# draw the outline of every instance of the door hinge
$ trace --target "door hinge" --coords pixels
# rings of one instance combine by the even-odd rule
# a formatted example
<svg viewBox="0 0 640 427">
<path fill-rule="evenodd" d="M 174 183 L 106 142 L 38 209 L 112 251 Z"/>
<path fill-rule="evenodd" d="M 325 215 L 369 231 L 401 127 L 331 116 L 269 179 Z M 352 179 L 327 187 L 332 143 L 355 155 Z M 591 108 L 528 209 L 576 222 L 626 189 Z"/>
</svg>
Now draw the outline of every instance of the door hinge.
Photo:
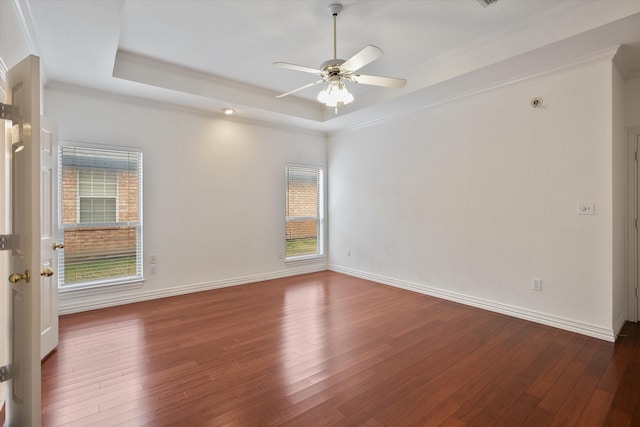
<svg viewBox="0 0 640 427">
<path fill-rule="evenodd" d="M 5 250 L 11 250 L 12 248 L 12 235 L 0 235 L 0 251 Z"/>
<path fill-rule="evenodd" d="M 13 122 L 20 122 L 21 120 L 19 112 L 19 108 L 17 106 L 13 106 L 8 104 L 0 103 L 0 119 L 9 120 Z"/>
<path fill-rule="evenodd" d="M 5 365 L 0 367 L 0 383 L 6 382 L 7 381 L 11 379 L 11 374 L 10 367 L 9 365 Z"/>
</svg>

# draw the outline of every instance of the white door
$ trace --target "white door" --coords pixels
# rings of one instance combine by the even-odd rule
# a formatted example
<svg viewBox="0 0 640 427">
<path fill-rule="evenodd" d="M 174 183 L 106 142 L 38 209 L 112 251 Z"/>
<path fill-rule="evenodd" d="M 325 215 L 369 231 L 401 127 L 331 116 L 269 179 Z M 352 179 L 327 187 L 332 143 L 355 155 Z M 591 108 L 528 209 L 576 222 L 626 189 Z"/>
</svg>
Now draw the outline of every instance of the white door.
<svg viewBox="0 0 640 427">
<path fill-rule="evenodd" d="M 10 304 L 11 316 L 10 343 L 10 359 L 11 381 L 8 404 L 8 425 L 40 427 L 41 423 L 40 334 L 41 330 L 40 313 L 40 238 L 40 68 L 39 57 L 30 56 L 7 72 L 7 103 L 18 107 L 21 120 L 19 137 L 12 137 L 11 182 L 11 215 L 12 253 L 9 265 L 11 288 Z M 2 281 L 8 283 L 6 276 Z"/>
<path fill-rule="evenodd" d="M 40 177 L 40 230 L 41 234 L 40 247 L 41 270 L 40 284 L 41 306 L 41 343 L 40 354 L 43 359 L 58 345 L 58 303 L 57 280 L 58 262 L 55 250 L 64 248 L 56 241 L 58 228 L 57 219 L 58 214 L 57 205 L 57 148 L 58 144 L 57 135 L 57 125 L 45 117 L 41 116 L 40 145 L 41 172 Z"/>
</svg>

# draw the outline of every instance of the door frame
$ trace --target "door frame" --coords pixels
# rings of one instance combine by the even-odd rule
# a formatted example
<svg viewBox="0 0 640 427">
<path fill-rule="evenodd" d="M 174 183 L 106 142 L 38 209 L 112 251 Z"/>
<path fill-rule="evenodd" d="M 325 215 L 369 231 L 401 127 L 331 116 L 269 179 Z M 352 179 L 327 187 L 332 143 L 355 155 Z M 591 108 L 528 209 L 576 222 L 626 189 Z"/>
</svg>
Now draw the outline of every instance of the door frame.
<svg viewBox="0 0 640 427">
<path fill-rule="evenodd" d="M 629 253 L 627 266 L 628 288 L 628 321 L 639 322 L 639 304 L 637 290 L 639 285 L 640 267 L 640 187 L 638 181 L 640 178 L 640 170 L 638 158 L 636 158 L 636 153 L 640 150 L 640 128 L 633 128 L 628 131 L 629 136 L 628 151 L 629 188 L 628 225 L 628 253 Z M 636 228 L 636 218 L 638 223 Z M 640 158 L 640 152 L 637 156 Z"/>
<path fill-rule="evenodd" d="M 7 141 L 6 135 L 7 129 L 6 121 L 0 120 L 0 161 L 3 173 L 0 176 L 0 204 L 3 208 L 0 211 L 0 234 L 8 234 L 9 226 L 8 222 L 9 214 L 8 210 L 10 205 L 8 198 L 9 192 L 7 187 L 10 183 L 9 174 L 9 151 L 10 147 Z M 9 363 L 10 357 L 9 350 L 10 330 L 9 305 L 10 287 L 5 285 L 3 280 L 0 286 L 0 348 L 2 348 L 2 353 L 0 353 L 0 366 L 5 365 Z M 5 94 L 7 68 L 0 57 L 0 102 L 6 102 L 6 92 Z M 8 275 L 9 257 L 10 251 L 0 251 L 0 277 L 4 278 Z M 10 399 L 9 392 L 9 382 L 0 383 L 0 406 L 4 403 L 6 409 L 6 402 Z"/>
</svg>

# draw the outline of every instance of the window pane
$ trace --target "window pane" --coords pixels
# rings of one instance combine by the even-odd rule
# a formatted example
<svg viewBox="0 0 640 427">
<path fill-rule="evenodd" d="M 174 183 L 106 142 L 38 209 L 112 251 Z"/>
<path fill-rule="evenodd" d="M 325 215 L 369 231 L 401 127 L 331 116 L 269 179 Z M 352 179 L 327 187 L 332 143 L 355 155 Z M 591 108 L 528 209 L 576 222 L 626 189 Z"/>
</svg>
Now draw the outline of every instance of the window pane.
<svg viewBox="0 0 640 427">
<path fill-rule="evenodd" d="M 116 199 L 114 198 L 80 197 L 79 204 L 80 202 L 79 223 L 96 222 L 116 222 Z"/>
<path fill-rule="evenodd" d="M 82 168 L 78 170 L 79 190 L 80 196 L 91 197 L 101 197 L 105 196 L 116 197 L 117 193 L 117 185 L 118 177 L 116 171 L 95 169 L 97 170 L 87 169 Z"/>
<path fill-rule="evenodd" d="M 285 253 L 287 258 L 314 255 L 320 255 L 322 251 L 319 238 L 321 232 L 320 221 L 321 169 L 316 167 L 310 167 L 287 165 L 286 170 L 286 246 Z"/>
<path fill-rule="evenodd" d="M 140 205 L 142 190 L 142 154 L 138 152 L 61 145 L 59 163 L 60 202 L 62 217 L 61 235 L 66 246 L 59 254 L 60 264 L 59 285 L 63 287 L 69 285 L 75 286 L 105 282 L 115 283 L 119 280 L 142 279 L 142 225 L 140 219 Z"/>
<path fill-rule="evenodd" d="M 133 226 L 123 227 L 77 228 L 64 231 L 64 250 L 65 254 L 64 265 L 64 278 L 65 284 L 75 284 L 81 282 L 90 282 L 121 277 L 135 276 L 137 271 L 137 227 Z"/>
<path fill-rule="evenodd" d="M 317 231 L 317 221 L 315 220 L 299 221 L 291 220 L 286 222 L 286 253 L 287 257 L 292 257 L 317 254 L 318 252 Z"/>
<path fill-rule="evenodd" d="M 304 169 L 297 167 L 295 168 L 291 167 L 287 175 L 287 211 L 286 213 L 287 217 L 318 217 L 318 170 L 308 168 Z"/>
</svg>

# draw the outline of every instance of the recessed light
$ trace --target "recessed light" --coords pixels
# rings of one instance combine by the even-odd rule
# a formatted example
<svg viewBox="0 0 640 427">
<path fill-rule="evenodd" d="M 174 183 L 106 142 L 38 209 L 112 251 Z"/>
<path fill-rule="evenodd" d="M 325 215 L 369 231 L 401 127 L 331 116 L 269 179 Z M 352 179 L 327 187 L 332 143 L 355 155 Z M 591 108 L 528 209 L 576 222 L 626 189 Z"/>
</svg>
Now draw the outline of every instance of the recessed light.
<svg viewBox="0 0 640 427">
<path fill-rule="evenodd" d="M 235 110 L 231 108 L 224 108 L 222 110 L 225 115 L 231 115 L 235 113 Z"/>
</svg>

